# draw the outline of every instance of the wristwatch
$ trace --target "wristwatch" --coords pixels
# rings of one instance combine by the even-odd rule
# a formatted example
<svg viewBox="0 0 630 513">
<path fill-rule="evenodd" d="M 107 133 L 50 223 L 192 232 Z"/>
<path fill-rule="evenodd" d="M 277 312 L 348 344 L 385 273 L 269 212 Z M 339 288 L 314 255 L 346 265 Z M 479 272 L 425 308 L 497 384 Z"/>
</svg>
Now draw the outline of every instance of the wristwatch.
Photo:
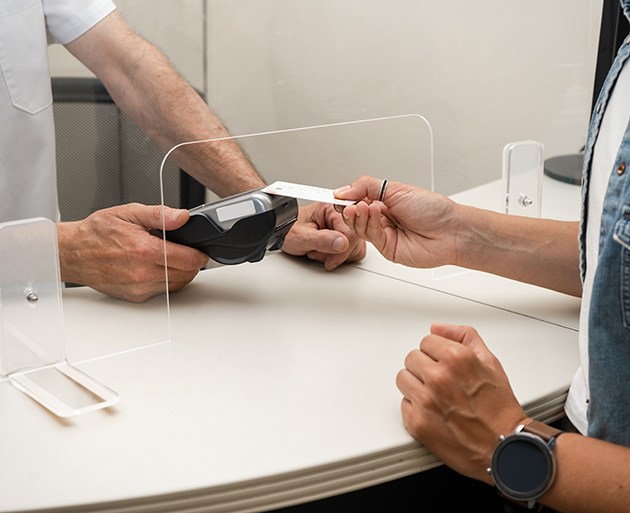
<svg viewBox="0 0 630 513">
<path fill-rule="evenodd" d="M 532 510 L 538 500 L 549 488 L 553 482 L 555 475 L 555 462 L 553 451 L 557 437 L 563 432 L 539 421 L 533 421 L 526 425 L 519 425 L 511 435 L 499 437 L 499 443 L 493 453 L 491 460 L 491 466 L 487 469 L 500 493 L 506 497 Z"/>
</svg>

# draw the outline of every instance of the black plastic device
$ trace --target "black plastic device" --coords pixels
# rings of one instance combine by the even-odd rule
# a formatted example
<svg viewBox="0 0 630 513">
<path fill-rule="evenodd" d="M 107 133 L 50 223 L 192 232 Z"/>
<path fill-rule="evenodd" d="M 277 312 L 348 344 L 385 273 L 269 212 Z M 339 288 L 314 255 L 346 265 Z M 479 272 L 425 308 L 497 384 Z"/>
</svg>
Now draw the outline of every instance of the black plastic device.
<svg viewBox="0 0 630 513">
<path fill-rule="evenodd" d="M 282 246 L 285 236 L 297 219 L 298 203 L 296 199 L 262 192 L 259 188 L 228 197 L 190 209 L 190 218 L 185 225 L 176 230 L 166 231 L 166 240 L 197 248 L 205 253 L 218 263 L 229 265 L 261 261 L 267 250 L 278 249 Z"/>
</svg>

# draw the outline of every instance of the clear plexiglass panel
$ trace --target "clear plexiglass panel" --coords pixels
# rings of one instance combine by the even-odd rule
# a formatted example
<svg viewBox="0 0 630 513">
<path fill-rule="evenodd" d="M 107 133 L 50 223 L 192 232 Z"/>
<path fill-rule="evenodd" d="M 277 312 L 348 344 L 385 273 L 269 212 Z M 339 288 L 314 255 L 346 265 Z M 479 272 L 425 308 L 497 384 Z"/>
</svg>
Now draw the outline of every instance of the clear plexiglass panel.
<svg viewBox="0 0 630 513">
<path fill-rule="evenodd" d="M 52 221 L 39 218 L 0 224 L 0 340 L 0 379 L 7 380 L 58 416 L 67 417 L 109 406 L 117 402 L 118 394 L 67 362 L 64 335 L 62 300 L 57 244 L 56 227 Z M 89 343 L 90 335 L 86 332 L 85 341 Z"/>
<path fill-rule="evenodd" d="M 184 142 L 171 150 L 163 163 L 162 181 L 166 182 L 177 165 L 172 162 L 180 151 L 186 151 L 190 145 L 198 146 L 195 151 L 209 155 L 235 152 L 231 148 L 238 146 L 266 182 L 287 181 L 334 189 L 352 182 L 362 175 L 366 175 L 413 184 L 429 189 L 433 189 L 433 136 L 430 124 L 425 117 L 417 114 L 404 115 L 312 126 L 212 139 Z M 208 199 L 218 199 L 209 190 Z"/>
<path fill-rule="evenodd" d="M 544 145 L 536 141 L 528 140 L 511 143 L 505 146 L 503 153 L 503 180 L 505 191 L 505 213 L 530 217 L 540 217 L 542 204 L 542 181 L 544 169 L 543 160 Z"/>
<path fill-rule="evenodd" d="M 236 147 L 243 149 L 243 158 L 259 172 L 268 184 L 282 182 L 329 191 L 351 183 L 363 175 L 411 184 L 429 189 L 434 188 L 432 129 L 425 117 L 415 114 L 315 126 L 207 140 L 190 141 L 180 144 L 167 154 L 162 168 L 163 180 L 168 177 L 169 170 L 176 166 L 165 165 L 172 159 L 177 159 L 178 152 L 194 150 L 202 154 L 234 154 Z M 199 216 L 200 209 L 192 209 L 189 223 L 202 217 L 212 242 L 202 241 L 204 234 L 195 229 L 194 240 L 198 248 L 211 256 L 209 267 L 236 264 L 251 265 L 263 258 L 269 247 L 258 238 L 261 232 L 274 229 L 252 219 L 265 211 L 275 210 L 272 221 L 277 233 L 294 212 L 279 213 L 282 208 L 294 208 L 290 202 L 265 206 L 268 200 L 250 192 L 249 196 L 238 195 L 232 203 L 225 204 L 226 199 L 218 199 L 210 194 L 205 205 L 200 205 L 203 216 Z M 194 286 L 169 296 L 173 339 L 177 339 L 177 331 L 186 323 L 187 313 L 186 304 L 194 297 L 195 302 L 208 302 L 208 317 L 223 309 L 212 302 L 222 297 L 230 301 L 230 291 L 195 294 Z M 217 245 L 226 245 L 229 234 L 245 226 L 246 234 L 233 244 L 240 246 L 236 251 L 217 259 L 214 250 Z M 368 270 L 382 264 L 382 258 L 357 263 Z M 256 241 L 261 252 L 245 250 L 247 243 L 242 241 Z M 297 196 L 298 209 L 314 201 L 304 196 Z M 216 322 L 241 322 L 236 319 L 230 320 L 218 318 Z M 173 240 L 173 234 L 167 232 L 166 239 Z M 238 255 L 251 258 L 239 259 Z"/>
</svg>

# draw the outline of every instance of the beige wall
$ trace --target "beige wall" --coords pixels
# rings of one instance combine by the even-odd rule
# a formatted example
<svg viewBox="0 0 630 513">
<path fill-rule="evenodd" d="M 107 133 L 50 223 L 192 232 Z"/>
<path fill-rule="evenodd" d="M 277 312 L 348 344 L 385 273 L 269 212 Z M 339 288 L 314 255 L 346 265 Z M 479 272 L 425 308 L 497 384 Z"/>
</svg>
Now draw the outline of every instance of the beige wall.
<svg viewBox="0 0 630 513">
<path fill-rule="evenodd" d="M 165 52 L 183 75 L 200 91 L 204 90 L 205 71 L 204 36 L 205 31 L 202 0 L 115 0 L 118 9 L 137 31 Z M 91 76 L 90 72 L 75 59 L 61 45 L 54 45 L 49 48 L 51 72 L 54 76 Z"/>
<path fill-rule="evenodd" d="M 207 86 L 208 100 L 235 135 L 411 113 L 420 114 L 428 120 L 434 132 L 435 168 L 444 192 L 453 192 L 501 177 L 501 152 L 506 143 L 532 138 L 544 144 L 546 157 L 577 152 L 584 142 L 592 94 L 592 82 L 602 0 L 531 0 L 527 2 L 492 0 L 446 2 L 434 0 L 206 0 L 140 0 L 118 0 L 117 5 L 130 22 L 165 51 L 189 80 L 202 91 Z M 50 49 L 53 74 L 81 73 L 58 49 Z M 318 185 L 317 172 L 306 162 L 287 179 Z M 396 164 L 394 157 L 389 168 L 384 164 L 381 175 L 389 177 Z M 269 166 L 274 155 L 263 156 Z M 207 47 L 204 51 L 204 30 L 207 35 Z"/>
</svg>

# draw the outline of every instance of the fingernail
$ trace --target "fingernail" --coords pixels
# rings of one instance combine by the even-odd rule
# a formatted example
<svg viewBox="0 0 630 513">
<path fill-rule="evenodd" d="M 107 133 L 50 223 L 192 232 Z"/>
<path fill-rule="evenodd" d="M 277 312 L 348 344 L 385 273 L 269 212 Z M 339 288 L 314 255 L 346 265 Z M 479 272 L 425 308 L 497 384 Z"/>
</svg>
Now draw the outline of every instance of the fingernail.
<svg viewBox="0 0 630 513">
<path fill-rule="evenodd" d="M 333 193 L 336 197 L 338 194 L 338 193 L 342 193 L 347 190 L 351 188 L 350 185 L 346 185 L 346 186 L 341 187 L 334 190 Z"/>
<path fill-rule="evenodd" d="M 169 217 L 171 221 L 176 221 L 180 218 L 184 211 L 183 209 L 171 209 L 168 211 L 168 217 Z"/>
<path fill-rule="evenodd" d="M 345 240 L 343 237 L 339 236 L 334 241 L 332 247 L 334 251 L 340 252 L 344 250 L 345 248 Z"/>
</svg>

